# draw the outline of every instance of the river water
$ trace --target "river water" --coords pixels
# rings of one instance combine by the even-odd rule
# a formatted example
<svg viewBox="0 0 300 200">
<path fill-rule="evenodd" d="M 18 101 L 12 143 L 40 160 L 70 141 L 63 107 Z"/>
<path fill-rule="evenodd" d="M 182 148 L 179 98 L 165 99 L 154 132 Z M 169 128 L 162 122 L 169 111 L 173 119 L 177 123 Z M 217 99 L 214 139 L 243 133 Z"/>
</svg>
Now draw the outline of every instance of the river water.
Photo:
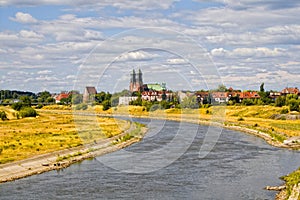
<svg viewBox="0 0 300 200">
<path fill-rule="evenodd" d="M 270 146 L 261 139 L 251 135 L 224 129 L 212 151 L 205 158 L 199 158 L 199 152 L 208 127 L 170 121 L 162 123 L 160 121 L 140 119 L 140 121 L 149 125 L 149 134 L 140 142 L 124 149 L 129 152 L 150 152 L 160 149 L 172 140 L 177 132 L 179 126 L 188 132 L 191 128 L 198 128 L 197 134 L 187 151 L 175 161 L 166 167 L 146 173 L 126 173 L 109 167 L 101 162 L 99 158 L 84 161 L 59 171 L 53 171 L 11 182 L 0 184 L 0 199 L 125 199 L 226 199 L 230 200 L 239 199 L 274 199 L 276 192 L 263 190 L 265 186 L 270 185 L 274 186 L 284 183 L 278 178 L 295 170 L 300 166 L 300 156 L 298 152 L 281 149 Z M 118 163 L 118 151 L 101 157 Z M 159 130 L 155 128 L 156 123 L 160 124 Z"/>
</svg>

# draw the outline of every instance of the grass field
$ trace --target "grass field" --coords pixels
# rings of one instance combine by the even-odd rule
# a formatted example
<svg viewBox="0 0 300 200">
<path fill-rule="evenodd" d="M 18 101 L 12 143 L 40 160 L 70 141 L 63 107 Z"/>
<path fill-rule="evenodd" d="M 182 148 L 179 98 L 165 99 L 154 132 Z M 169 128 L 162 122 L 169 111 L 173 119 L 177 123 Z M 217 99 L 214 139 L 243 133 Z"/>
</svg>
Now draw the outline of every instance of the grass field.
<svg viewBox="0 0 300 200">
<path fill-rule="evenodd" d="M 9 120 L 1 121 L 0 119 L 0 164 L 23 159 L 36 155 L 51 152 L 58 150 L 75 147 L 101 139 L 111 137 L 120 133 L 130 127 L 130 123 L 123 120 L 117 120 L 113 118 L 103 118 L 87 116 L 76 117 L 76 123 L 74 123 L 74 118 L 71 111 L 63 111 L 64 113 L 43 111 L 43 110 L 38 111 L 39 116 L 35 118 L 16 119 L 15 115 L 15 111 L 7 107 L 0 107 L 0 111 L 3 110 L 7 113 Z M 69 112 L 69 114 L 65 114 L 65 112 Z M 80 128 L 79 128 L 75 125 L 77 124 Z"/>
<path fill-rule="evenodd" d="M 183 120 L 198 120 L 204 122 L 215 121 L 223 123 L 227 125 L 235 125 L 253 129 L 261 131 L 266 133 L 272 136 L 276 140 L 281 142 L 287 138 L 295 136 L 300 136 L 300 120 L 287 120 L 283 119 L 279 120 L 271 119 L 272 115 L 281 113 L 283 109 L 287 109 L 287 107 L 279 108 L 281 107 L 267 106 L 219 106 L 207 108 L 193 109 L 189 109 L 183 110 L 179 109 L 157 110 L 153 112 L 147 112 L 144 107 L 134 106 L 123 106 L 121 107 L 113 108 L 109 110 L 109 113 L 122 114 L 128 114 L 139 117 L 150 117 L 166 119 Z"/>
</svg>

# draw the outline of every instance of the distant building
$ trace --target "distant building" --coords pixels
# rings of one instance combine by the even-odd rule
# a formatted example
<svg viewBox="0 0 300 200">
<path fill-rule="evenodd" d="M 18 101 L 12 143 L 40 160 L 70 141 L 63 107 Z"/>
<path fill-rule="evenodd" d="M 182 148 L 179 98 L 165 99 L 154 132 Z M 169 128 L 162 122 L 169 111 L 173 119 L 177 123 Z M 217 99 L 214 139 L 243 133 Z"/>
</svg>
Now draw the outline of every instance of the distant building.
<svg viewBox="0 0 300 200">
<path fill-rule="evenodd" d="M 130 80 L 130 84 L 129 88 L 130 92 L 141 92 L 142 90 L 143 84 L 142 73 L 140 69 L 139 70 L 137 74 L 136 74 L 135 70 L 132 71 Z"/>
<path fill-rule="evenodd" d="M 119 105 L 129 105 L 130 102 L 136 100 L 137 100 L 138 97 L 137 96 L 133 96 L 127 97 L 129 96 L 125 96 L 123 97 L 119 97 Z"/>
<path fill-rule="evenodd" d="M 94 101 L 95 100 L 95 96 L 97 93 L 97 92 L 95 87 L 87 86 L 85 89 L 83 96 L 83 103 L 90 103 Z"/>
<path fill-rule="evenodd" d="M 300 95 L 299 89 L 296 87 L 294 88 L 287 88 L 283 89 L 281 93 L 282 95 L 293 94 Z"/>
<path fill-rule="evenodd" d="M 59 94 L 54 96 L 55 101 L 56 103 L 60 103 L 62 99 L 67 98 L 72 94 L 69 93 L 64 91 Z"/>
</svg>

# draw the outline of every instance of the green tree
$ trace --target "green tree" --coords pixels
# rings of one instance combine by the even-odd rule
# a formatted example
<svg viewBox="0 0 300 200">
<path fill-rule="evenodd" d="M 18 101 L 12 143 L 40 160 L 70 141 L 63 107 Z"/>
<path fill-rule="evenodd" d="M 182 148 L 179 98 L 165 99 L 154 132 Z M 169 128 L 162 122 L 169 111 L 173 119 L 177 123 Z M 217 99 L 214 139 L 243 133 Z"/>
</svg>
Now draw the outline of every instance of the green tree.
<svg viewBox="0 0 300 200">
<path fill-rule="evenodd" d="M 223 84 L 221 85 L 219 85 L 216 91 L 223 92 L 227 91 L 227 89 L 225 85 Z"/>
<path fill-rule="evenodd" d="M 103 111 L 108 110 L 111 106 L 111 104 L 109 100 L 105 100 L 102 102 L 103 110 Z"/>
<path fill-rule="evenodd" d="M 264 84 L 263 82 L 260 86 L 260 92 L 265 92 L 264 85 Z"/>
<path fill-rule="evenodd" d="M 300 112 L 299 103 L 300 102 L 295 99 L 291 99 L 289 102 L 289 107 L 290 111 L 295 111 Z"/>
<path fill-rule="evenodd" d="M 27 107 L 31 106 L 31 98 L 28 96 L 21 96 L 20 99 L 21 103 L 22 101 L 23 106 L 27 106 Z"/>
<path fill-rule="evenodd" d="M 285 105 L 286 105 L 286 98 L 283 96 L 278 96 L 280 97 L 276 98 L 275 102 L 275 106 L 277 107 L 281 107 Z"/>
<path fill-rule="evenodd" d="M 40 92 L 37 94 L 38 98 L 38 102 L 40 103 L 44 103 L 48 100 L 47 99 L 51 97 L 51 96 L 50 92 L 46 91 L 42 91 L 44 92 Z"/>
<path fill-rule="evenodd" d="M 182 99 L 181 103 L 181 107 L 184 108 L 189 108 L 194 109 L 199 108 L 199 105 L 197 101 L 197 97 L 196 96 L 192 96 L 190 97 L 186 97 Z"/>
<path fill-rule="evenodd" d="M 72 104 L 78 104 L 82 103 L 83 99 L 83 95 L 79 94 L 71 94 L 70 97 L 72 100 Z"/>
<path fill-rule="evenodd" d="M 55 103 L 55 99 L 51 97 L 49 97 L 44 101 L 47 103 Z"/>
<path fill-rule="evenodd" d="M 23 106 L 23 103 L 21 102 L 15 102 L 17 103 L 13 103 L 11 106 L 14 110 L 19 111 L 20 111 Z"/>
</svg>

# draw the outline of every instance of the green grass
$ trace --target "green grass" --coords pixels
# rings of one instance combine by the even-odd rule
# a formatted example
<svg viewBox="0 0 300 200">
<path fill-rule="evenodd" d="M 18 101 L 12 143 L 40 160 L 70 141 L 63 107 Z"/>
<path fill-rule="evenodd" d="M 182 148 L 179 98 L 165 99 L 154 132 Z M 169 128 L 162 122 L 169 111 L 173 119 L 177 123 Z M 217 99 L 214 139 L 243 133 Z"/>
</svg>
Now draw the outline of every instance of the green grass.
<svg viewBox="0 0 300 200">
<path fill-rule="evenodd" d="M 295 184 L 296 185 L 300 183 L 300 167 L 299 169 L 286 176 L 282 177 L 281 177 L 286 183 L 288 195 L 290 195 L 292 190 Z"/>
</svg>

